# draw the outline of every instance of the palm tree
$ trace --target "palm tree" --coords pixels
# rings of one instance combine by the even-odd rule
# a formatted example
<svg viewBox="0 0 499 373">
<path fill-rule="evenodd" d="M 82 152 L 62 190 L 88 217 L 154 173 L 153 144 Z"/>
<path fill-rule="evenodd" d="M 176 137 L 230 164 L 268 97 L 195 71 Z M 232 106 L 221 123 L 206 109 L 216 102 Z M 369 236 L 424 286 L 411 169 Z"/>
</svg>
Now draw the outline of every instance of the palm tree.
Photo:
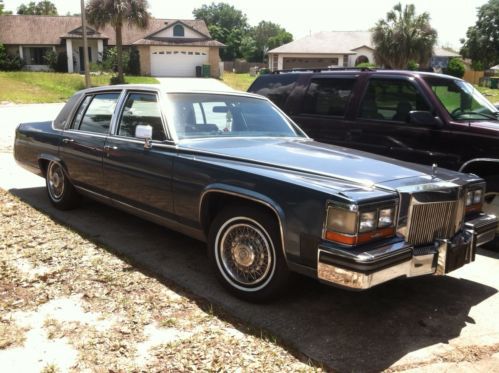
<svg viewBox="0 0 499 373">
<path fill-rule="evenodd" d="M 428 65 L 435 44 L 437 39 L 437 31 L 431 27 L 429 14 L 425 12 L 423 14 L 416 16 L 414 4 L 406 5 L 403 10 L 400 3 L 393 7 L 391 11 L 387 13 L 386 19 L 380 19 L 372 30 L 372 40 L 375 47 L 374 56 L 378 64 L 390 68 L 407 68 L 409 61 L 414 61 L 424 66 Z"/>
<path fill-rule="evenodd" d="M 124 83 L 123 71 L 122 32 L 123 25 L 126 24 L 130 27 L 135 26 L 142 29 L 147 28 L 150 20 L 150 15 L 147 10 L 148 6 L 147 0 L 91 0 L 86 7 L 86 15 L 89 23 L 97 28 L 101 28 L 109 24 L 115 29 L 116 38 L 118 74 L 117 83 Z"/>
</svg>

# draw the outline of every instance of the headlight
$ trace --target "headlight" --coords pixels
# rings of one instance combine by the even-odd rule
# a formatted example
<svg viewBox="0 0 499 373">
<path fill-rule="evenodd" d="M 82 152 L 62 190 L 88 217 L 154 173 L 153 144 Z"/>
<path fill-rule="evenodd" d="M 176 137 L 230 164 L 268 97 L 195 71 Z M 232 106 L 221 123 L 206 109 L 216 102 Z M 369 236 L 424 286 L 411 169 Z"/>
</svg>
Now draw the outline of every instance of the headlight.
<svg viewBox="0 0 499 373">
<path fill-rule="evenodd" d="M 483 189 L 478 189 L 474 191 L 473 196 L 473 204 L 478 204 L 482 202 Z"/>
<path fill-rule="evenodd" d="M 376 227 L 376 214 L 375 210 L 370 212 L 363 212 L 360 214 L 359 231 L 360 232 L 368 232 L 374 230 Z"/>
<path fill-rule="evenodd" d="M 395 234 L 395 220 L 396 206 L 387 206 L 387 202 L 374 205 L 365 206 L 349 205 L 334 205 L 328 207 L 325 227 L 324 238 L 331 241 L 351 246 L 359 244 L 367 243 L 376 239 L 390 237 Z"/>
<path fill-rule="evenodd" d="M 357 212 L 335 207 L 331 207 L 328 209 L 327 222 L 327 230 L 333 231 L 339 233 L 348 234 L 353 235 L 357 233 Z"/>
<path fill-rule="evenodd" d="M 378 227 L 381 228 L 388 227 L 394 224 L 394 220 L 395 210 L 394 208 L 388 208 L 379 210 Z"/>
<path fill-rule="evenodd" d="M 472 213 L 474 213 L 482 211 L 483 198 L 484 194 L 484 189 L 479 187 L 480 188 L 475 188 L 467 191 L 466 194 L 466 212 L 467 214 Z"/>
<path fill-rule="evenodd" d="M 470 206 L 472 204 L 473 200 L 473 191 L 468 191 L 466 194 L 466 206 Z"/>
</svg>

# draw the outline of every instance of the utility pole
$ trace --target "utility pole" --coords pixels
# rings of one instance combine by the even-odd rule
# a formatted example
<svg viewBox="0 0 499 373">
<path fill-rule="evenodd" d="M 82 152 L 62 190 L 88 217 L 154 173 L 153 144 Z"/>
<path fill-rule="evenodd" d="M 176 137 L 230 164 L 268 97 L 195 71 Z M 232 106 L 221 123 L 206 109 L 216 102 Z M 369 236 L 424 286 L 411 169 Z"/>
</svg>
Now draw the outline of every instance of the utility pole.
<svg viewBox="0 0 499 373">
<path fill-rule="evenodd" d="M 84 0 L 81 0 L 81 13 L 82 21 L 83 43 L 83 47 L 84 63 L 85 81 L 85 85 L 88 89 L 91 85 L 89 70 L 88 55 L 88 45 L 86 28 L 86 24 L 85 5 Z"/>
</svg>

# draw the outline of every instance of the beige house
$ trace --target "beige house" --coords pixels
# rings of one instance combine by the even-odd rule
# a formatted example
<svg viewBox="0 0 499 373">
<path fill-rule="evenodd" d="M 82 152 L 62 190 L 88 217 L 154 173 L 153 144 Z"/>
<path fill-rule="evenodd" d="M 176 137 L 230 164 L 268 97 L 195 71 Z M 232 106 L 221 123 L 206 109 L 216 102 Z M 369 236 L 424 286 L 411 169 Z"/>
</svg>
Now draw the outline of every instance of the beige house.
<svg viewBox="0 0 499 373">
<path fill-rule="evenodd" d="M 284 69 L 303 68 L 348 67 L 353 67 L 362 62 L 374 63 L 374 49 L 371 42 L 371 33 L 368 31 L 332 31 L 330 32 L 319 32 L 291 42 L 269 51 L 269 67 L 272 71 Z"/>
<path fill-rule="evenodd" d="M 210 65 L 211 76 L 219 77 L 219 48 L 224 47 L 222 43 L 212 39 L 203 20 L 157 19 L 153 18 L 145 31 L 134 27 L 124 26 L 122 31 L 124 48 L 136 46 L 140 54 L 141 73 L 145 75 L 160 76 L 196 76 L 196 66 Z M 66 16 L 42 16 L 4 15 L 0 18 L 0 43 L 5 45 L 9 54 L 18 54 L 26 63 L 26 68 L 33 70 L 49 70 L 43 57 L 47 51 L 66 52 L 68 72 L 80 72 L 83 68 L 83 43 L 80 17 Z M 89 26 L 87 30 L 89 57 L 90 62 L 98 62 L 102 60 L 104 48 L 116 46 L 114 29 L 109 26 L 98 30 Z"/>
</svg>

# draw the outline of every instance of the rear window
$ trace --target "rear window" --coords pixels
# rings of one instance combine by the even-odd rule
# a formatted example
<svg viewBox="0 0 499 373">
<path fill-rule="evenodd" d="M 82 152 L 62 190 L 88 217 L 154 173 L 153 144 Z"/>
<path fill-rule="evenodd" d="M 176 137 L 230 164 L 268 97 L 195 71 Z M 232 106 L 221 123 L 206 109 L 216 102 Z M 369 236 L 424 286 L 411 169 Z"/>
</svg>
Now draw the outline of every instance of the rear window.
<svg viewBox="0 0 499 373">
<path fill-rule="evenodd" d="M 302 112 L 308 114 L 339 116 L 344 116 L 349 102 L 356 79 L 354 78 L 313 78 L 305 96 L 303 108 Z"/>
<path fill-rule="evenodd" d="M 299 77 L 299 74 L 281 74 L 277 75 L 271 74 L 263 75 L 256 79 L 255 81 L 247 91 L 262 95 L 270 99 L 275 104 L 283 110 L 287 99 L 293 88 L 295 83 Z"/>
</svg>

